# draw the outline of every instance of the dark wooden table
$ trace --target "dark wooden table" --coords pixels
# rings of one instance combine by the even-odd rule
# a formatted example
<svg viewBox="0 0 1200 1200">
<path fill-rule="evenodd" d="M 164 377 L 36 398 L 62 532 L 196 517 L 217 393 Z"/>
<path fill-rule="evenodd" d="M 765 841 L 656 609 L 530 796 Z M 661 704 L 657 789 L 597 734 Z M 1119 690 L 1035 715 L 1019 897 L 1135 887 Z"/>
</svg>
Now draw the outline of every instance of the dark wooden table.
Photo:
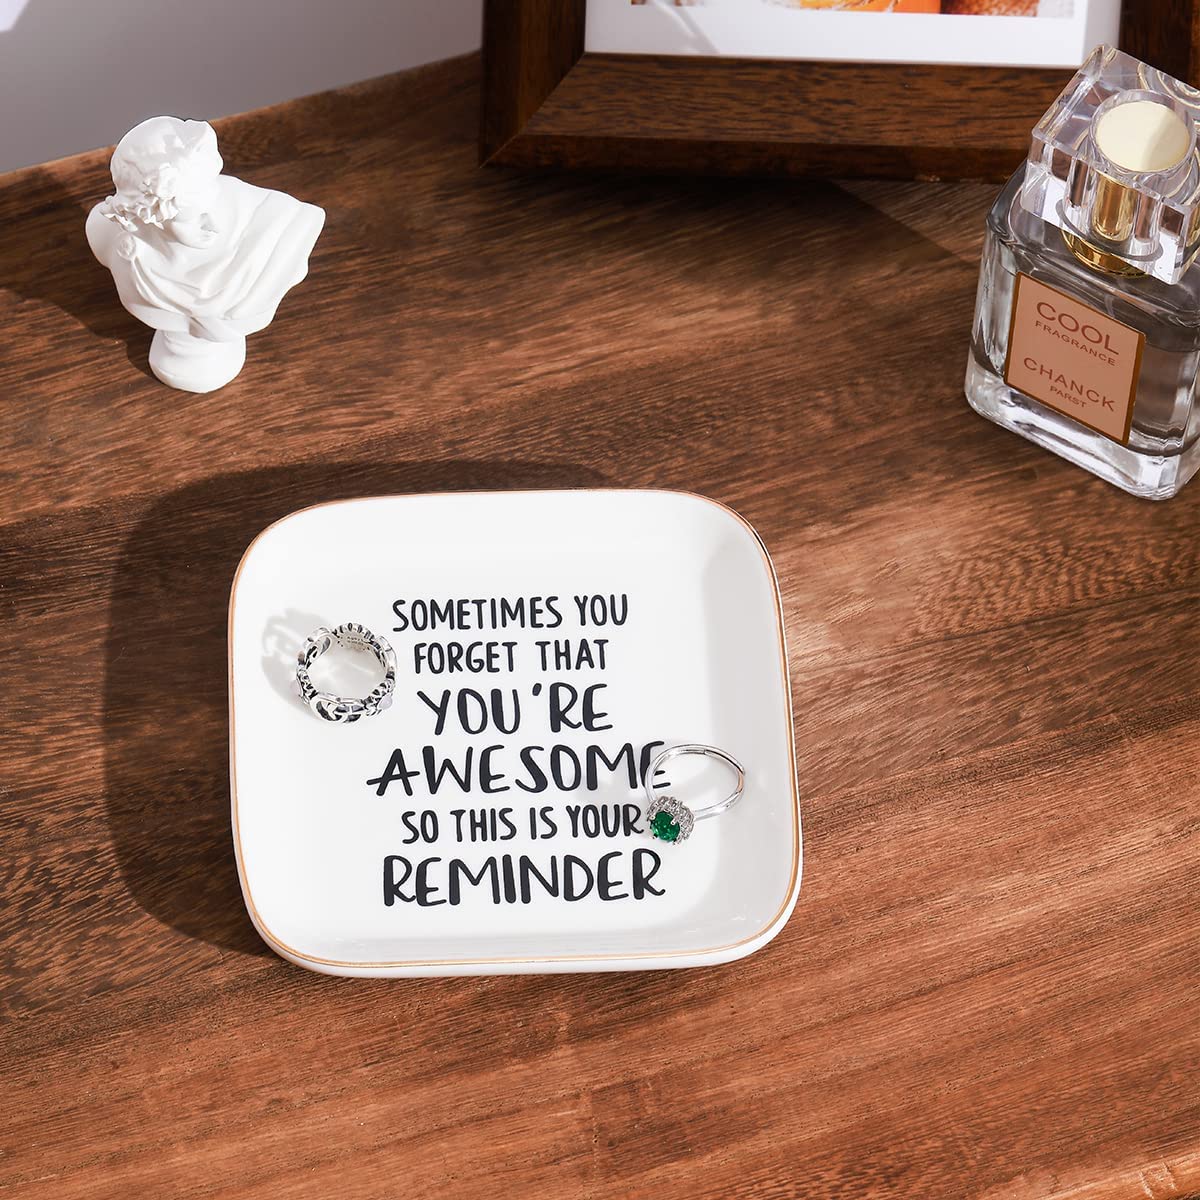
<svg viewBox="0 0 1200 1200">
<path fill-rule="evenodd" d="M 0 1195 L 7 1197 L 562 1197 L 1156 1200 L 1200 1196 L 1200 664 L 1200 483 L 1162 506 L 1136 501 L 972 415 L 961 390 L 988 187 L 545 177 L 475 169 L 478 66 L 469 59 L 219 123 L 227 169 L 329 209 L 309 280 L 288 297 L 234 384 L 206 397 L 170 392 L 147 374 L 148 333 L 122 310 L 83 239 L 84 211 L 109 190 L 103 152 L 0 178 L 0 630 L 6 699 L 0 733 L 3 862 Z M 806 842 L 804 890 L 792 922 L 766 950 L 735 965 L 691 972 L 370 982 L 319 978 L 279 961 L 254 935 L 238 893 L 228 818 L 225 620 L 231 574 L 253 534 L 288 511 L 329 498 L 391 492 L 596 485 L 691 488 L 737 507 L 774 551 L 787 613 Z"/>
</svg>

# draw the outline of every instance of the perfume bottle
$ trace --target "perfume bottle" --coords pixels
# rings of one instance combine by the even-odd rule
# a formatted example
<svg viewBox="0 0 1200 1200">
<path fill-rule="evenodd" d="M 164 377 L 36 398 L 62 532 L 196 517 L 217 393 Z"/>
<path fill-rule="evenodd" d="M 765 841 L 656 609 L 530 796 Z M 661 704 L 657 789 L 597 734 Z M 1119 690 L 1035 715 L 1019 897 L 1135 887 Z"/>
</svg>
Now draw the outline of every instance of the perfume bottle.
<svg viewBox="0 0 1200 1200">
<path fill-rule="evenodd" d="M 1197 148 L 1200 92 L 1114 48 L 1098 47 L 1033 130 L 1030 155 L 999 195 L 988 217 L 966 384 L 967 399 L 975 411 L 1136 495 L 1160 500 L 1174 495 L 1200 467 L 1200 412 L 1195 391 L 1200 352 L 1200 268 L 1191 266 L 1200 243 L 1200 152 Z"/>
</svg>

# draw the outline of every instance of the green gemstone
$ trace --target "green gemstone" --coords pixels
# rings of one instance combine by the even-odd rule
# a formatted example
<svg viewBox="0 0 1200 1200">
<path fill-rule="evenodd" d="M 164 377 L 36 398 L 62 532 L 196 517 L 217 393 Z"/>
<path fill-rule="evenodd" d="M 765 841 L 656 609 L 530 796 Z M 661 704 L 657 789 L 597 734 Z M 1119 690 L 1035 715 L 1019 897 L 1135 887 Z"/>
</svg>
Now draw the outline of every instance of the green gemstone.
<svg viewBox="0 0 1200 1200">
<path fill-rule="evenodd" d="M 651 822 L 651 831 L 654 836 L 664 841 L 673 842 L 678 839 L 680 832 L 680 826 L 667 811 L 661 811 L 654 816 Z"/>
</svg>

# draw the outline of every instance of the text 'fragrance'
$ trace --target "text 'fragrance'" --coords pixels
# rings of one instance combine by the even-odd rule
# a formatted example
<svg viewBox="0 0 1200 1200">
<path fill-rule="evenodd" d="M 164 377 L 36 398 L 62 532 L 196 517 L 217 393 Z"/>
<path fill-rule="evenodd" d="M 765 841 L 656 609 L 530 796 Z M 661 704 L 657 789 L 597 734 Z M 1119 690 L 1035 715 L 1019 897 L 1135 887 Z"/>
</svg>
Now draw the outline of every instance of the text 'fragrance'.
<svg viewBox="0 0 1200 1200">
<path fill-rule="evenodd" d="M 981 414 L 1138 496 L 1160 499 L 1174 495 L 1200 467 L 1200 418 L 1195 400 L 1200 349 L 1200 268 L 1191 267 L 1200 242 L 1200 156 L 1197 146 L 1200 92 L 1113 48 L 1098 47 L 1035 128 L 1029 158 L 1002 190 L 988 217 L 966 389 L 969 403 Z"/>
</svg>

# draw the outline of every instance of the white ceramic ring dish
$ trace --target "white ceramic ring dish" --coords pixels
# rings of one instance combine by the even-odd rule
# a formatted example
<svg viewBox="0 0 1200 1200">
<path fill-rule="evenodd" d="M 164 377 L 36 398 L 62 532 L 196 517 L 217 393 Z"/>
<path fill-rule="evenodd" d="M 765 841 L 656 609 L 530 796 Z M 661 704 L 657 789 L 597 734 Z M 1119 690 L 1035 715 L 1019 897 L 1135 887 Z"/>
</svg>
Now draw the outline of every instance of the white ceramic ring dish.
<svg viewBox="0 0 1200 1200">
<path fill-rule="evenodd" d="M 780 930 L 796 904 L 801 878 L 801 834 L 786 653 L 778 588 L 768 555 L 754 530 L 730 509 L 703 497 L 666 491 L 581 490 L 396 496 L 327 503 L 292 514 L 264 531 L 246 552 L 233 584 L 229 619 L 232 825 L 247 911 L 267 945 L 296 964 L 331 974 L 387 976 L 612 970 L 694 966 L 731 960 L 758 950 Z M 296 653 L 312 629 L 357 621 L 392 644 L 398 661 L 394 702 L 386 710 L 346 726 L 318 720 L 295 693 Z M 720 747 L 746 766 L 744 798 L 678 846 L 653 839 L 646 827 L 640 772 L 663 747 L 687 741 Z M 668 792 L 698 807 L 729 788 L 722 765 L 693 756 L 671 762 Z M 370 692 L 377 662 L 330 662 L 330 689 L 346 696 Z"/>
</svg>

